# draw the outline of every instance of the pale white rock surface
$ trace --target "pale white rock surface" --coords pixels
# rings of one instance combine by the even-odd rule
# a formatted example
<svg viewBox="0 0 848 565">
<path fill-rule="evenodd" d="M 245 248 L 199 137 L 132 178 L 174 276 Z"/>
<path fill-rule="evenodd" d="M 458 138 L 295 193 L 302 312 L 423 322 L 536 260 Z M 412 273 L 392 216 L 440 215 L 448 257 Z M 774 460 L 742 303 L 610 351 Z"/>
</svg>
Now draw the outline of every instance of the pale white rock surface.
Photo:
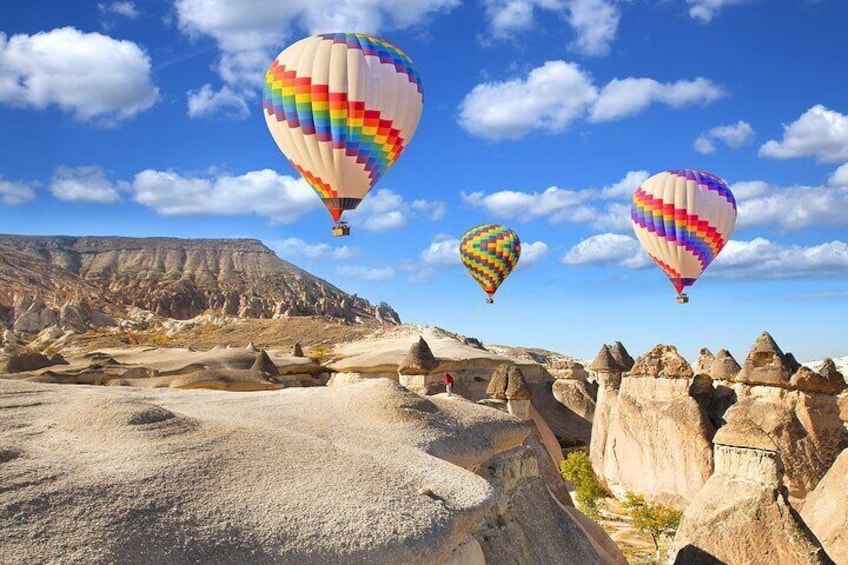
<svg viewBox="0 0 848 565">
<path fill-rule="evenodd" d="M 803 519 L 817 537 L 830 557 L 837 563 L 848 563 L 848 450 L 844 450 L 815 488 L 808 496 L 801 512 Z"/>
</svg>

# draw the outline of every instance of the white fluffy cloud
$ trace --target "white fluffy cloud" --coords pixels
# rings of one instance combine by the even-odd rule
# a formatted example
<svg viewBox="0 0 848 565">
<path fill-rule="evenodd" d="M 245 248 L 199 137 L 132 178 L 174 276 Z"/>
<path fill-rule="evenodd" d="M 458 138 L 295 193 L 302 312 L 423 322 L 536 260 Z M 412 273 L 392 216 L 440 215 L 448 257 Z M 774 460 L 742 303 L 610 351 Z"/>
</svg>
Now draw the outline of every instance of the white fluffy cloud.
<svg viewBox="0 0 848 565">
<path fill-rule="evenodd" d="M 255 214 L 268 217 L 277 222 L 291 223 L 320 206 L 320 201 L 304 180 L 281 175 L 270 169 L 249 172 L 239 176 L 219 175 L 187 176 L 171 171 L 157 171 L 149 169 L 136 174 L 132 186 L 136 201 L 155 210 L 162 215 L 226 215 Z"/>
<path fill-rule="evenodd" d="M 210 84 L 206 84 L 199 91 L 191 91 L 187 92 L 188 102 L 188 116 L 192 118 L 209 117 L 223 117 L 237 119 L 245 119 L 251 114 L 247 103 L 243 97 L 239 95 L 228 86 L 224 86 L 216 92 Z"/>
<path fill-rule="evenodd" d="M 689 12 L 690 16 L 705 23 L 709 23 L 724 7 L 743 4 L 751 0 L 686 0 L 690 7 Z"/>
<path fill-rule="evenodd" d="M 542 261 L 549 253 L 549 247 L 545 242 L 539 241 L 533 242 L 524 242 L 521 246 L 521 254 L 517 268 L 522 269 L 528 268 Z"/>
<path fill-rule="evenodd" d="M 134 19 L 139 16 L 139 12 L 134 2 L 128 1 L 113 1 L 115 2 L 102 3 L 98 3 L 98 10 L 105 16 L 120 16 L 129 19 Z"/>
<path fill-rule="evenodd" d="M 839 186 L 848 187 L 848 163 L 842 165 L 834 171 L 834 173 L 829 177 L 828 184 L 832 186 Z"/>
<path fill-rule="evenodd" d="M 818 163 L 848 162 L 848 116 L 818 104 L 809 109 L 794 122 L 785 127 L 782 141 L 770 140 L 759 149 L 759 156 L 777 159 L 788 159 L 802 157 L 815 157 Z"/>
<path fill-rule="evenodd" d="M 494 38 L 510 38 L 529 30 L 535 25 L 537 11 L 547 11 L 558 14 L 566 20 L 577 36 L 570 47 L 581 53 L 588 55 L 606 55 L 609 51 L 611 42 L 615 39 L 620 18 L 620 12 L 615 4 L 607 0 L 485 0 L 486 13 Z"/>
<path fill-rule="evenodd" d="M 300 238 L 294 238 L 289 238 L 274 243 L 273 247 L 282 257 L 287 258 L 323 259 L 342 260 L 354 259 L 362 254 L 359 249 L 346 245 L 338 247 L 331 246 L 325 243 L 310 244 Z"/>
<path fill-rule="evenodd" d="M 786 245 L 772 242 L 761 237 L 750 241 L 731 240 L 704 275 L 735 279 L 776 279 L 814 277 L 848 274 L 848 244 L 841 241 L 834 241 L 812 246 Z M 563 262 L 570 265 L 595 265 L 618 266 L 634 269 L 648 266 L 652 263 L 635 238 L 625 235 L 608 233 L 591 237 L 574 246 L 563 258 Z"/>
<path fill-rule="evenodd" d="M 553 133 L 560 132 L 587 115 L 591 122 L 602 122 L 620 119 L 639 113 L 652 104 L 659 103 L 675 108 L 693 104 L 707 104 L 725 95 L 724 90 L 705 78 L 698 78 L 692 81 L 682 80 L 671 83 L 661 83 L 649 78 L 614 79 L 599 92 L 591 76 L 574 63 L 559 60 L 547 62 L 529 72 L 526 77 L 478 84 L 466 95 L 459 107 L 459 124 L 471 134 L 491 140 L 518 139 L 535 130 Z"/>
<path fill-rule="evenodd" d="M 25 183 L 8 181 L 0 175 L 0 204 L 10 206 L 19 205 L 34 200 L 36 196 L 34 189 Z"/>
<path fill-rule="evenodd" d="M 92 166 L 83 166 L 79 167 L 57 167 L 49 186 L 50 192 L 58 199 L 71 202 L 85 202 L 103 204 L 115 204 L 122 200 L 119 192 L 129 190 L 129 184 L 124 182 L 113 183 L 106 178 L 106 173 L 102 167 Z"/>
<path fill-rule="evenodd" d="M 552 223 L 578 223 L 589 224 L 599 229 L 629 229 L 629 205 L 617 200 L 628 200 L 636 189 L 650 175 L 645 171 L 629 171 L 621 181 L 599 188 L 591 188 L 575 190 L 550 187 L 542 192 L 501 191 L 488 194 L 483 192 L 461 193 L 465 203 L 473 207 L 483 209 L 494 216 L 503 219 L 514 219 L 525 222 L 540 218 L 546 218 Z"/>
<path fill-rule="evenodd" d="M 848 226 L 848 184 L 832 184 L 828 186 L 804 186 L 776 187 L 762 181 L 754 181 L 731 185 L 731 190 L 736 195 L 738 203 L 738 213 L 737 228 L 743 228 L 766 225 L 774 225 L 784 231 L 796 231 L 804 228 L 828 225 L 835 226 Z"/>
<path fill-rule="evenodd" d="M 180 29 L 190 36 L 208 35 L 216 41 L 221 54 L 217 69 L 221 79 L 240 95 L 249 98 L 261 89 L 263 74 L 271 57 L 291 39 L 298 27 L 310 34 L 333 32 L 350 29 L 362 32 L 376 33 L 384 29 L 405 29 L 421 24 L 436 13 L 448 11 L 460 4 L 460 0 L 290 0 L 270 2 L 266 0 L 175 0 L 174 4 Z"/>
<path fill-rule="evenodd" d="M 435 237 L 429 246 L 420 254 L 420 262 L 427 267 L 446 267 L 457 266 L 461 264 L 459 253 L 459 239 L 443 234 Z"/>
<path fill-rule="evenodd" d="M 715 142 L 720 141 L 731 148 L 738 148 L 753 142 L 755 136 L 755 132 L 751 126 L 746 122 L 741 120 L 735 124 L 723 126 L 717 126 L 702 134 L 695 140 L 694 145 L 695 150 L 703 154 L 709 154 L 716 151 Z"/>
<path fill-rule="evenodd" d="M 489 139 L 519 139 L 535 129 L 551 132 L 560 132 L 585 113 L 586 109 L 597 97 L 597 92 L 589 75 L 584 73 L 576 64 L 563 61 L 548 61 L 528 74 L 526 78 L 519 78 L 507 81 L 478 84 L 465 98 L 459 108 L 459 122 L 462 127 L 474 135 Z"/>
<path fill-rule="evenodd" d="M 570 249 L 562 258 L 563 263 L 570 265 L 614 265 L 632 268 L 643 268 L 651 264 L 651 260 L 642 249 L 638 241 L 631 236 L 612 233 L 604 233 L 587 238 Z"/>
<path fill-rule="evenodd" d="M 373 282 L 385 281 L 395 277 L 396 273 L 395 269 L 389 266 L 383 267 L 370 267 L 355 265 L 345 265 L 337 268 L 336 273 L 342 276 Z"/>
<path fill-rule="evenodd" d="M 670 83 L 662 83 L 650 78 L 613 79 L 602 90 L 599 97 L 593 105 L 589 120 L 593 122 L 601 122 L 612 121 L 634 115 L 644 110 L 652 104 L 662 104 L 675 108 L 696 104 L 706 105 L 726 95 L 723 89 L 708 79 L 701 77 L 691 80 L 680 80 Z"/>
<path fill-rule="evenodd" d="M 83 121 L 96 120 L 105 124 L 112 124 L 132 117 L 154 105 L 158 99 L 158 90 L 152 83 L 150 59 L 138 45 L 129 41 L 119 40 L 97 33 L 84 33 L 70 27 L 29 35 L 21 34 L 8 37 L 0 32 L 0 103 L 18 107 L 41 109 L 54 105 Z"/>
<path fill-rule="evenodd" d="M 415 200 L 411 203 L 407 202 L 402 196 L 388 189 L 380 189 L 369 194 L 355 210 L 345 214 L 345 218 L 360 227 L 370 231 L 387 231 L 406 227 L 411 219 L 422 218 L 431 221 L 437 221 L 444 216 L 446 209 L 444 202 L 438 201 Z"/>
</svg>

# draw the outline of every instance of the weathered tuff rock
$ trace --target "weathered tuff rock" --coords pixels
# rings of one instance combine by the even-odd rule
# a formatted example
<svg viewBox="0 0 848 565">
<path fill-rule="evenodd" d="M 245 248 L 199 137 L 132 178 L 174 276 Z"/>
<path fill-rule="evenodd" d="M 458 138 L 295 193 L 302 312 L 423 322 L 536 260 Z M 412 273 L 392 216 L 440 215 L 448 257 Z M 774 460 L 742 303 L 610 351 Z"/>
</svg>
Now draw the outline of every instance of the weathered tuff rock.
<svg viewBox="0 0 848 565">
<path fill-rule="evenodd" d="M 848 444 L 848 434 L 840 418 L 838 405 L 835 397 L 821 394 L 807 394 L 797 391 L 783 391 L 781 396 L 744 396 L 724 414 L 728 422 L 734 418 L 745 418 L 750 420 L 765 432 L 776 444 L 784 469 L 783 481 L 793 502 L 800 504 L 826 473 L 840 453 Z M 756 391 L 765 394 L 768 390 Z M 772 387 L 758 387 L 765 389 Z"/>
<path fill-rule="evenodd" d="M 728 418 L 728 422 L 715 436 L 715 472 L 686 509 L 674 541 L 671 560 L 677 565 L 717 565 L 723 563 L 738 565 L 761 565 L 767 563 L 786 565 L 832 565 L 821 546 L 788 502 L 781 487 L 781 462 L 775 443 L 767 433 L 742 415 Z"/>
<path fill-rule="evenodd" d="M 48 367 L 58 364 L 41 353 L 27 352 L 26 352 L 11 355 L 0 368 L 0 373 L 16 373 L 33 371 Z"/>
<path fill-rule="evenodd" d="M 412 344 L 409 350 L 401 360 L 398 366 L 398 373 L 401 375 L 425 375 L 435 370 L 440 364 L 433 354 L 429 346 L 423 337 L 419 337 L 418 341 Z"/>
<path fill-rule="evenodd" d="M 763 332 L 752 347 L 735 380 L 750 385 L 766 385 L 786 388 L 790 387 L 790 377 L 796 371 L 795 364 L 782 351 L 768 332 Z"/>
<path fill-rule="evenodd" d="M 373 319 L 386 324 L 400 324 L 399 316 L 387 304 L 373 305 L 361 298 L 347 294 L 330 284 L 282 260 L 258 240 L 185 240 L 168 238 L 68 237 L 37 237 L 2 235 L 0 239 L 4 261 L 0 262 L 0 305 L 10 305 L 19 295 L 50 296 L 57 306 L 45 308 L 38 304 L 24 308 L 16 305 L 16 331 L 35 332 L 56 323 L 61 305 L 79 295 L 95 307 L 104 302 L 115 308 L 139 307 L 164 317 L 187 320 L 209 311 L 244 318 L 265 318 L 306 315 L 328 316 L 354 322 L 360 319 Z M 81 317 L 69 311 L 68 320 L 76 324 Z M 33 282 L 47 278 L 49 283 Z"/>
<path fill-rule="evenodd" d="M 624 377 L 614 405 L 611 409 L 603 454 L 599 461 L 593 461 L 600 476 L 614 492 L 633 491 L 680 508 L 698 492 L 712 472 L 712 449 L 711 442 L 714 430 L 707 413 L 689 393 L 689 379 L 692 375 L 692 369 L 673 347 L 659 346 L 637 360 L 629 375 Z"/>
<path fill-rule="evenodd" d="M 185 563 L 212 562 L 321 564 L 326 563 L 486 564 L 625 563 L 606 536 L 588 528 L 553 501 L 539 476 L 537 460 L 523 444 L 530 432 L 529 426 L 499 412 L 456 398 L 423 399 L 382 378 L 350 387 L 295 389 L 239 395 L 210 391 L 77 387 L 0 381 L 0 405 L 17 405 L 13 418 L 0 419 L 3 475 L 15 478 L 0 493 L 0 507 L 15 511 L 14 520 L 5 520 L 0 535 L 4 558 L 12 562 L 84 561 L 88 563 Z M 44 449 L 59 441 L 62 449 Z"/>
<path fill-rule="evenodd" d="M 584 420 L 589 424 L 593 422 L 596 406 L 596 401 L 598 393 L 598 385 L 585 380 L 569 379 L 556 379 L 552 386 L 552 392 L 555 399 L 572 412 Z"/>
<path fill-rule="evenodd" d="M 848 450 L 843 450 L 830 469 L 806 499 L 801 514 L 804 520 L 821 543 L 828 554 L 836 563 L 848 563 Z"/>
<path fill-rule="evenodd" d="M 603 345 L 590 367 L 596 374 L 598 385 L 598 389 L 590 439 L 590 458 L 596 474 L 603 480 L 603 472 L 604 458 L 610 425 L 610 418 L 617 401 L 619 388 L 621 384 L 623 368 L 618 365 L 607 346 Z"/>
<path fill-rule="evenodd" d="M 705 347 L 700 349 L 699 353 L 699 357 L 694 369 L 696 375 L 702 374 L 705 375 L 709 375 L 711 367 L 716 358 L 708 348 Z"/>
<path fill-rule="evenodd" d="M 609 346 L 609 350 L 618 365 L 622 368 L 623 372 L 628 372 L 633 368 L 634 360 L 620 341 L 615 341 L 613 345 Z"/>
<path fill-rule="evenodd" d="M 298 341 L 293 345 L 292 349 L 291 354 L 294 357 L 300 358 L 304 357 L 304 353 L 301 345 Z"/>
<path fill-rule="evenodd" d="M 846 389 L 846 384 L 840 372 L 832 372 L 826 377 L 812 370 L 805 366 L 801 366 L 793 375 L 790 380 L 790 387 L 799 390 L 806 392 L 834 395 L 838 394 Z"/>
<path fill-rule="evenodd" d="M 602 345 L 597 355 L 588 368 L 597 373 L 616 373 L 620 374 L 626 370 L 620 365 L 613 355 L 608 345 Z"/>
<path fill-rule="evenodd" d="M 732 355 L 725 349 L 720 349 L 710 366 L 708 375 L 715 381 L 723 380 L 728 381 L 734 380 L 741 370 L 740 366 Z"/>
<path fill-rule="evenodd" d="M 257 355 L 256 360 L 249 370 L 265 373 L 272 376 L 278 376 L 279 374 L 278 370 L 266 351 L 262 350 Z"/>
</svg>

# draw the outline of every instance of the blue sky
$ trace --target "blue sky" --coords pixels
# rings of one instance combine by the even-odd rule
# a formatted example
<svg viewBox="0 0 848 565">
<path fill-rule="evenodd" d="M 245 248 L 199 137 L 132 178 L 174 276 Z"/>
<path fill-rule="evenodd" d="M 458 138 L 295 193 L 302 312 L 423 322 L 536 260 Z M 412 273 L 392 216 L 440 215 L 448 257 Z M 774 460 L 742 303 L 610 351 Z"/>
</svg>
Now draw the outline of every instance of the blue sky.
<svg viewBox="0 0 848 565">
<path fill-rule="evenodd" d="M 848 354 L 844 325 L 848 316 L 848 77 L 844 33 L 848 4 L 839 0 L 293 0 L 284 2 L 208 0 L 152 0 L 132 2 L 30 1 L 6 9 L 0 25 L 0 232 L 42 234 L 260 238 L 280 255 L 348 291 L 395 306 L 405 321 L 434 324 L 490 342 L 543 347 L 591 358 L 602 343 L 620 338 L 636 356 L 659 342 L 675 344 L 692 360 L 701 346 L 726 347 L 740 359 L 764 328 L 802 360 Z M 405 50 L 419 67 L 425 91 L 424 115 L 412 144 L 350 219 L 354 235 L 341 241 L 330 236 L 330 217 L 276 148 L 262 118 L 259 92 L 265 68 L 282 47 L 308 34 L 340 30 L 376 33 Z M 677 306 L 671 284 L 642 256 L 628 223 L 629 196 L 648 175 L 675 168 L 701 168 L 727 179 L 739 202 L 739 219 L 731 243 L 690 292 L 691 304 Z M 455 240 L 470 226 L 493 220 L 513 227 L 525 243 L 521 266 L 499 290 L 493 308 L 458 263 Z"/>
</svg>

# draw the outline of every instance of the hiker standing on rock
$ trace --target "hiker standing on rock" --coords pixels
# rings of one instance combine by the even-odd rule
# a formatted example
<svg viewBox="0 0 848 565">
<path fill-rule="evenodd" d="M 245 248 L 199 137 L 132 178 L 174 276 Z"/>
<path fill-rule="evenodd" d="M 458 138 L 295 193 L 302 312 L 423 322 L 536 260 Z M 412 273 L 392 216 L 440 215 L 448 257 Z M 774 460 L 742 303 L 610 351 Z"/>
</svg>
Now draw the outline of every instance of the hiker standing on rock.
<svg viewBox="0 0 848 565">
<path fill-rule="evenodd" d="M 446 390 L 448 396 L 452 396 L 452 392 L 453 378 L 449 372 L 445 371 L 444 374 L 443 379 Z"/>
</svg>

